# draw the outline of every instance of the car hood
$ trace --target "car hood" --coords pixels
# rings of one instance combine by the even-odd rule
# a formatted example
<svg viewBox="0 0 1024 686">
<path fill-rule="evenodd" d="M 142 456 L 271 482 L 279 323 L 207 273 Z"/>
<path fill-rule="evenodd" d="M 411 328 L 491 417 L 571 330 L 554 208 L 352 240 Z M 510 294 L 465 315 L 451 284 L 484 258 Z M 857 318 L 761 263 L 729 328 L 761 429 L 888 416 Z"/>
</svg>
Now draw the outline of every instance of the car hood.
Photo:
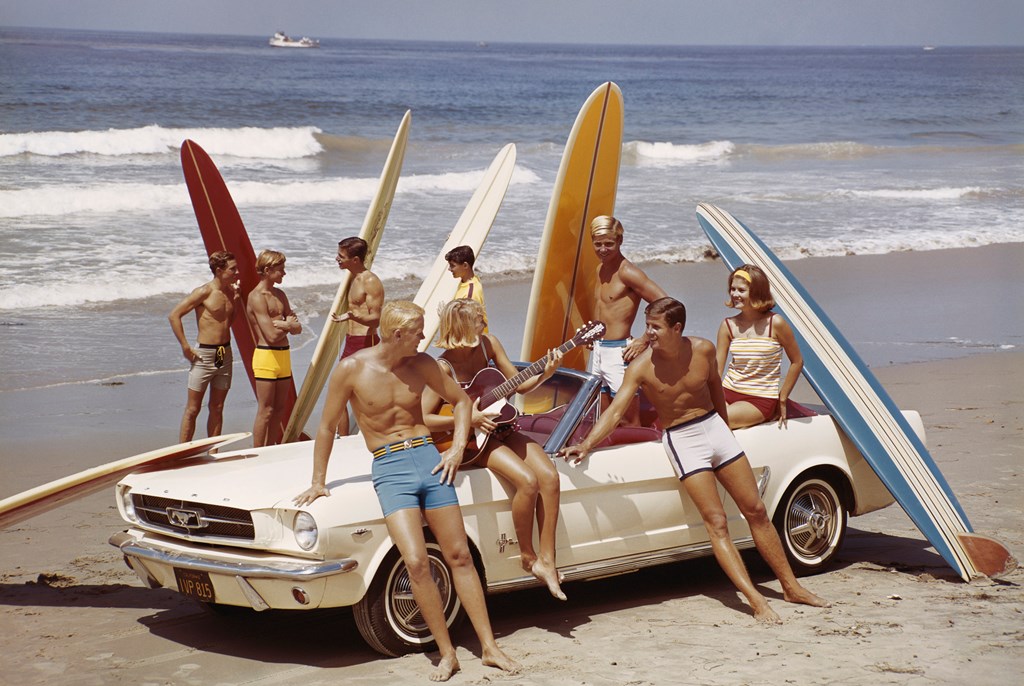
<svg viewBox="0 0 1024 686">
<path fill-rule="evenodd" d="M 278 507 L 293 508 L 292 499 L 309 487 L 313 464 L 313 440 L 256 449 L 238 450 L 186 461 L 170 467 L 139 470 L 128 475 L 120 483 L 129 487 L 136 493 L 195 502 L 213 503 L 250 510 Z M 360 436 L 347 436 L 335 440 L 326 480 L 332 492 L 348 483 L 369 480 L 371 457 Z"/>
</svg>

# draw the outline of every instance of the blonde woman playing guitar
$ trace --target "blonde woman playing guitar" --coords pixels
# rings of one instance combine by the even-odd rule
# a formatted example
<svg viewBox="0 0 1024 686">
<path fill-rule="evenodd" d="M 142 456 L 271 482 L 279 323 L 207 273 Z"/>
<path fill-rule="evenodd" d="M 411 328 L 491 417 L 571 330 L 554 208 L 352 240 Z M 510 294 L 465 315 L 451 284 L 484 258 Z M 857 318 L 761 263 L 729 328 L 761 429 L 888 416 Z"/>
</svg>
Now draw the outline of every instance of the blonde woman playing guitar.
<svg viewBox="0 0 1024 686">
<path fill-rule="evenodd" d="M 465 463 L 485 466 L 510 482 L 515 488 L 511 506 L 523 569 L 543 582 L 553 596 L 562 600 L 567 599 L 560 587 L 561 578 L 555 564 L 555 540 L 560 497 L 558 472 L 539 444 L 516 431 L 512 424 L 499 425 L 480 409 L 480 400 L 475 398 L 472 422 L 474 433 L 481 430 L 488 435 L 484 444 L 474 458 L 472 447 L 467 448 Z M 484 317 L 482 308 L 474 300 L 458 299 L 448 303 L 441 311 L 438 347 L 445 349 L 438 361 L 443 370 L 468 390 L 477 374 L 492 365 L 507 378 L 517 376 L 517 371 L 496 336 L 483 333 Z M 452 432 L 454 418 L 439 413 L 443 401 L 428 388 L 422 396 L 424 421 L 433 433 Z M 517 390 L 521 393 L 528 392 L 553 375 L 563 354 L 556 350 L 547 355 L 542 372 L 521 383 Z M 538 522 L 540 549 L 539 555 L 533 544 L 533 525 L 535 515 Z"/>
</svg>

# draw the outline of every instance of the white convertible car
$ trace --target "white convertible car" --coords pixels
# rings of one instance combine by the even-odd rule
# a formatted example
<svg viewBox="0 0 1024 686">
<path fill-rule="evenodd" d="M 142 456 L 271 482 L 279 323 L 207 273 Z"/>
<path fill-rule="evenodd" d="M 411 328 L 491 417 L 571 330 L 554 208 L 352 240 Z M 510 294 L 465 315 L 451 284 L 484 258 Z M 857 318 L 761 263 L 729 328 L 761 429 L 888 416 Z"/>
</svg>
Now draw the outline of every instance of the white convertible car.
<svg viewBox="0 0 1024 686">
<path fill-rule="evenodd" d="M 413 601 L 405 569 L 388 535 L 370 477 L 370 455 L 359 436 L 337 439 L 326 480 L 332 495 L 300 509 L 291 500 L 308 486 L 312 467 L 312 442 L 229 452 L 196 459 L 169 469 L 133 472 L 116 486 L 117 506 L 130 527 L 109 539 L 149 588 L 171 588 L 212 606 L 299 610 L 352 606 L 359 632 L 373 648 L 388 656 L 426 649 L 434 645 Z M 660 432 L 653 428 L 620 428 L 576 469 L 556 458 L 562 487 L 557 556 L 558 565 L 569 583 L 712 554 L 699 513 L 683 491 L 660 445 Z M 798 574 L 824 569 L 842 544 L 849 517 L 891 505 L 893 498 L 828 414 L 789 421 L 787 429 L 764 425 L 735 432 L 752 462 L 765 502 Z M 475 561 L 488 592 L 506 592 L 539 584 L 522 570 L 509 506 L 510 486 L 485 469 L 469 468 L 459 472 L 456 485 Z M 544 385 L 518 400 L 523 412 L 518 425 L 552 454 L 590 429 L 598 412 L 598 384 L 594 376 L 562 369 Z M 434 570 L 450 625 L 464 615 L 439 548 L 430 546 Z M 748 528 L 731 501 L 727 501 L 731 531 L 739 548 L 752 547 Z M 910 424 L 923 436 L 920 416 L 908 411 Z"/>
</svg>

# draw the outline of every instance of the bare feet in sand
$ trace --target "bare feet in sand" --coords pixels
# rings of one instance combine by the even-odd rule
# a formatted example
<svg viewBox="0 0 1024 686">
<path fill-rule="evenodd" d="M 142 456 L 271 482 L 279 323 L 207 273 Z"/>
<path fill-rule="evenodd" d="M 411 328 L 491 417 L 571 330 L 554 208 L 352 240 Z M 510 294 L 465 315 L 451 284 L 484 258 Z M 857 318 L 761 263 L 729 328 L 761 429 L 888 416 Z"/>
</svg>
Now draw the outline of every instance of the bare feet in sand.
<svg viewBox="0 0 1024 686">
<path fill-rule="evenodd" d="M 756 621 L 762 624 L 771 625 L 782 624 L 782 621 L 778 614 L 768 605 L 767 601 L 763 601 L 757 606 L 753 606 L 754 617 Z"/>
<path fill-rule="evenodd" d="M 791 591 L 784 591 L 784 598 L 787 602 L 799 604 L 804 604 L 816 607 L 832 607 L 830 602 L 812 593 L 801 586 L 799 586 Z"/>
<path fill-rule="evenodd" d="M 483 651 L 481 661 L 484 665 L 497 668 L 502 670 L 508 674 L 513 675 L 518 674 L 521 670 L 521 664 L 509 657 L 496 646 Z"/>
<path fill-rule="evenodd" d="M 542 562 L 538 559 L 531 564 L 529 570 L 536 578 L 545 583 L 551 595 L 560 600 L 567 600 L 566 596 L 560 587 L 560 582 L 564 580 L 564 576 L 555 569 Z"/>
<path fill-rule="evenodd" d="M 454 655 L 450 657 L 442 657 L 436 669 L 429 677 L 430 681 L 437 682 L 443 682 L 449 680 L 461 668 L 457 659 Z"/>
</svg>

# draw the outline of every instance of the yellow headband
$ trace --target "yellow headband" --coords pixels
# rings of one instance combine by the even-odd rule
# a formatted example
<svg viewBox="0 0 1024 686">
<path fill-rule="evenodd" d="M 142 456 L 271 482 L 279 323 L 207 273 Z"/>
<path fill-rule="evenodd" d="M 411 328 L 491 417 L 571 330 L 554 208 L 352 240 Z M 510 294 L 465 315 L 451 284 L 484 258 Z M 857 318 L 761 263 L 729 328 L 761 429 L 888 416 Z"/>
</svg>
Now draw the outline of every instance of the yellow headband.
<svg viewBox="0 0 1024 686">
<path fill-rule="evenodd" d="M 752 283 L 752 279 L 750 275 L 747 271 L 742 269 L 739 269 L 734 272 L 733 276 L 742 278 L 748 282 L 748 283 Z"/>
</svg>

